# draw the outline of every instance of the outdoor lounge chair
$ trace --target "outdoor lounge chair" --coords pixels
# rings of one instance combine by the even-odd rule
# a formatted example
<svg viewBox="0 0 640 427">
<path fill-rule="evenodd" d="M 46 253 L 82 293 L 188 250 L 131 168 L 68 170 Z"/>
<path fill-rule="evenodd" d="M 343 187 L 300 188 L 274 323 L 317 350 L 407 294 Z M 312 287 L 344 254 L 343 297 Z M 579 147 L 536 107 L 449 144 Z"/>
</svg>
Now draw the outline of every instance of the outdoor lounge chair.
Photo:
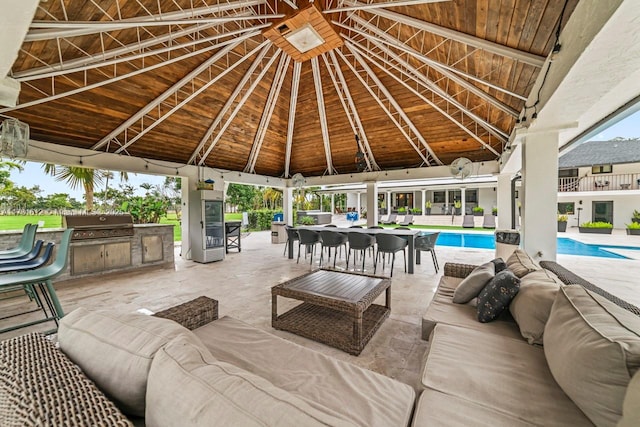
<svg viewBox="0 0 640 427">
<path fill-rule="evenodd" d="M 492 214 L 485 214 L 484 217 L 483 224 L 483 228 L 490 229 L 495 229 L 496 227 L 495 216 Z"/>
<path fill-rule="evenodd" d="M 412 225 L 413 223 L 413 216 L 412 214 L 408 214 L 407 216 L 406 214 L 403 221 L 398 223 L 399 225 L 404 226 Z"/>
<path fill-rule="evenodd" d="M 390 225 L 392 224 L 396 224 L 397 216 L 397 214 L 390 214 L 387 220 L 385 221 L 381 221 L 382 224 Z"/>
<path fill-rule="evenodd" d="M 475 226 L 474 216 L 472 215 L 464 215 L 464 217 L 462 225 L 463 228 L 474 228 Z"/>
</svg>

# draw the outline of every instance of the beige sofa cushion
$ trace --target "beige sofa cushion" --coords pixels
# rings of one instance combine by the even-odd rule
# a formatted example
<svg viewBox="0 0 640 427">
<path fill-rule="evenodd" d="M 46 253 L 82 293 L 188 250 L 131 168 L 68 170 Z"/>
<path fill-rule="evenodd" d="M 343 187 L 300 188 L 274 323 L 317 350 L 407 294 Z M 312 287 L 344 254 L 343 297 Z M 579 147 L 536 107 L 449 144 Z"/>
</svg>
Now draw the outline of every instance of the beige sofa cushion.
<svg viewBox="0 0 640 427">
<path fill-rule="evenodd" d="M 58 334 L 59 348 L 91 378 L 101 390 L 114 400 L 124 412 L 133 415 L 144 416 L 147 379 L 152 360 L 157 351 L 170 340 L 180 334 L 192 333 L 173 321 L 140 314 L 115 314 L 103 311 L 89 311 L 80 307 L 63 317 L 60 323 Z"/>
<path fill-rule="evenodd" d="M 461 304 L 467 303 L 477 296 L 483 290 L 485 286 L 495 275 L 495 266 L 493 262 L 488 262 L 477 267 L 465 278 L 460 283 L 455 290 L 453 296 L 453 302 Z"/>
<path fill-rule="evenodd" d="M 216 360 L 196 337 L 183 335 L 177 337 L 159 350 L 154 359 L 149 374 L 149 382 L 147 392 L 147 405 L 145 422 L 148 427 L 163 426 L 197 427 L 209 425 L 255 427 L 272 426 L 354 426 L 354 424 L 311 406 L 287 392 L 275 386 L 265 379 L 255 375 L 231 364 Z"/>
<path fill-rule="evenodd" d="M 577 284 L 560 288 L 552 308 L 550 316 L 544 331 L 544 350 L 551 372 L 559 385 L 597 426 L 614 426 L 622 416 L 622 405 L 626 390 L 631 378 L 640 367 L 640 318 L 606 299 L 585 289 Z"/>
<path fill-rule="evenodd" d="M 506 261 L 507 267 L 510 270 L 518 277 L 521 278 L 528 274 L 532 272 L 541 269 L 531 258 L 526 252 L 520 249 L 516 249 L 509 257 Z"/>
<path fill-rule="evenodd" d="M 560 286 L 544 269 L 529 273 L 522 278 L 519 291 L 511 302 L 509 309 L 513 317 L 518 325 L 522 336 L 531 344 L 543 345 L 543 338 L 544 328 L 549 317 L 550 311 Z"/>
<path fill-rule="evenodd" d="M 261 377 L 278 387 L 294 395 L 308 404 L 324 411 L 331 410 L 337 416 L 350 420 L 357 425 L 374 427 L 405 426 L 409 423 L 415 400 L 415 392 L 412 387 L 388 377 L 333 358 L 283 339 L 275 335 L 229 317 L 224 317 L 194 331 L 216 359 L 227 362 Z"/>
<path fill-rule="evenodd" d="M 435 328 L 422 379 L 424 386 L 502 413 L 521 421 L 543 426 L 580 426 L 591 425 L 588 419 L 555 382 L 547 365 L 542 348 L 529 345 L 520 337 L 513 339 L 479 330 L 439 324 Z"/>
<path fill-rule="evenodd" d="M 475 299 L 466 304 L 457 304 L 452 302 L 452 292 L 449 287 L 456 284 L 460 279 L 443 276 L 439 286 L 433 299 L 430 303 L 422 319 L 422 339 L 428 340 L 435 326 L 440 323 L 487 331 L 496 334 L 519 339 L 521 336 L 518 327 L 509 313 L 505 311 L 495 321 L 487 323 L 480 323 L 477 319 L 477 308 Z"/>
<path fill-rule="evenodd" d="M 616 427 L 635 427 L 640 426 L 640 370 L 633 377 L 628 386 L 623 404 L 623 416 Z"/>
<path fill-rule="evenodd" d="M 413 418 L 412 427 L 430 427 L 435 426 L 458 427 L 480 426 L 503 427 L 531 427 L 535 425 L 504 413 L 458 397 L 427 388 L 421 394 L 417 403 Z"/>
</svg>

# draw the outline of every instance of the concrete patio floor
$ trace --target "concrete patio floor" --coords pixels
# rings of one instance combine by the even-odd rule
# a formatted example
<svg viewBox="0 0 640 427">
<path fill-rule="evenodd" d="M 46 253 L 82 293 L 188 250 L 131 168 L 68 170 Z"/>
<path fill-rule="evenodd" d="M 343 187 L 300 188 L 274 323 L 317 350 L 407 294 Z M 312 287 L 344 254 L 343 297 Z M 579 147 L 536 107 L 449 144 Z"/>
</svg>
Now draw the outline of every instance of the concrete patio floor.
<svg viewBox="0 0 640 427">
<path fill-rule="evenodd" d="M 134 312 L 141 309 L 156 311 L 205 295 L 218 300 L 220 316 L 231 316 L 286 339 L 335 357 L 397 379 L 418 388 L 427 343 L 421 340 L 421 318 L 432 296 L 442 272 L 436 274 L 429 255 L 424 253 L 422 265 L 417 265 L 413 275 L 404 274 L 401 254 L 397 258 L 392 281 L 392 313 L 358 357 L 287 332 L 277 331 L 271 328 L 271 287 L 309 271 L 311 266 L 301 258 L 300 264 L 283 256 L 284 244 L 271 244 L 271 233 L 267 231 L 243 234 L 242 253 L 232 251 L 223 262 L 200 264 L 180 258 L 180 247 L 176 245 L 176 263 L 173 269 L 159 269 L 107 275 L 56 283 L 57 292 L 66 313 L 78 307 L 113 310 L 119 312 Z M 558 262 L 583 277 L 636 305 L 640 305 L 640 260 L 559 255 Z M 436 246 L 441 268 L 447 262 L 479 264 L 493 258 L 494 250 L 457 248 Z M 28 305 L 26 297 L 0 301 L 0 308 L 4 316 Z M 622 245 L 632 245 L 631 237 L 619 235 L 607 236 L 583 236 L 569 232 L 569 236 L 587 240 L 607 239 L 608 244 L 614 240 Z M 0 340 L 24 333 L 25 329 L 0 335 Z M 372 272 L 372 258 L 366 257 L 366 270 Z M 279 299 L 279 310 L 286 310 L 286 301 Z M 344 254 L 336 266 L 345 268 Z M 0 321 L 0 327 L 6 326 L 8 320 Z M 38 327 L 44 330 L 52 326 L 48 324 Z"/>
</svg>

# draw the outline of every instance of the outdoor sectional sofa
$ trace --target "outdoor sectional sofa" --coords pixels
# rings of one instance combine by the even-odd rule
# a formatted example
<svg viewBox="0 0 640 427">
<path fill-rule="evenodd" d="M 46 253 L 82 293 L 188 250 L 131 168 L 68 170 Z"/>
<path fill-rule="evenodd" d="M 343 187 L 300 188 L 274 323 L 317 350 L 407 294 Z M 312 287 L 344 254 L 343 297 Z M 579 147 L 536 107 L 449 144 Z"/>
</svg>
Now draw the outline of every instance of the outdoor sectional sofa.
<svg viewBox="0 0 640 427">
<path fill-rule="evenodd" d="M 447 263 L 435 295 L 422 320 L 423 339 L 430 341 L 422 378 L 423 390 L 417 403 L 413 423 L 414 427 L 439 425 L 454 426 L 488 425 L 495 426 L 640 426 L 640 309 L 617 298 L 553 262 L 534 263 L 525 252 L 518 250 L 505 263 L 520 278 L 519 291 L 507 309 L 496 320 L 485 323 L 478 322 L 477 298 L 465 303 L 454 303 L 454 294 L 458 299 L 463 293 L 457 288 L 479 266 Z M 496 264 L 488 263 L 483 268 L 496 269 Z"/>
<path fill-rule="evenodd" d="M 187 427 L 212 425 L 229 426 L 406 426 L 410 423 L 416 395 L 412 387 L 374 372 L 337 360 L 283 339 L 230 317 L 217 318 L 217 301 L 202 297 L 153 316 L 90 311 L 80 308 L 62 318 L 58 332 L 59 349 L 44 336 L 34 333 L 0 342 L 0 426 L 42 426 L 78 425 L 123 426 L 134 425 Z"/>
</svg>

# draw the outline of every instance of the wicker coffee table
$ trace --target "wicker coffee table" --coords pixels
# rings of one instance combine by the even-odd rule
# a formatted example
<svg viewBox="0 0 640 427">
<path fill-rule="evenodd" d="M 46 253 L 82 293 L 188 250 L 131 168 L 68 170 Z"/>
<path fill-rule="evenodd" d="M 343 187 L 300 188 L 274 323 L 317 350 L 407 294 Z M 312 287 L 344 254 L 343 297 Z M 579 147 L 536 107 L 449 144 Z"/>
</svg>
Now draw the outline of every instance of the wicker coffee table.
<svg viewBox="0 0 640 427">
<path fill-rule="evenodd" d="M 334 347 L 354 355 L 359 355 L 370 339 L 390 313 L 390 287 L 391 283 L 390 278 L 326 270 L 318 270 L 272 287 L 272 325 L 275 329 L 284 330 Z M 304 302 L 279 316 L 277 309 L 277 296 L 299 300 Z M 386 289 L 385 306 L 372 303 Z"/>
</svg>

